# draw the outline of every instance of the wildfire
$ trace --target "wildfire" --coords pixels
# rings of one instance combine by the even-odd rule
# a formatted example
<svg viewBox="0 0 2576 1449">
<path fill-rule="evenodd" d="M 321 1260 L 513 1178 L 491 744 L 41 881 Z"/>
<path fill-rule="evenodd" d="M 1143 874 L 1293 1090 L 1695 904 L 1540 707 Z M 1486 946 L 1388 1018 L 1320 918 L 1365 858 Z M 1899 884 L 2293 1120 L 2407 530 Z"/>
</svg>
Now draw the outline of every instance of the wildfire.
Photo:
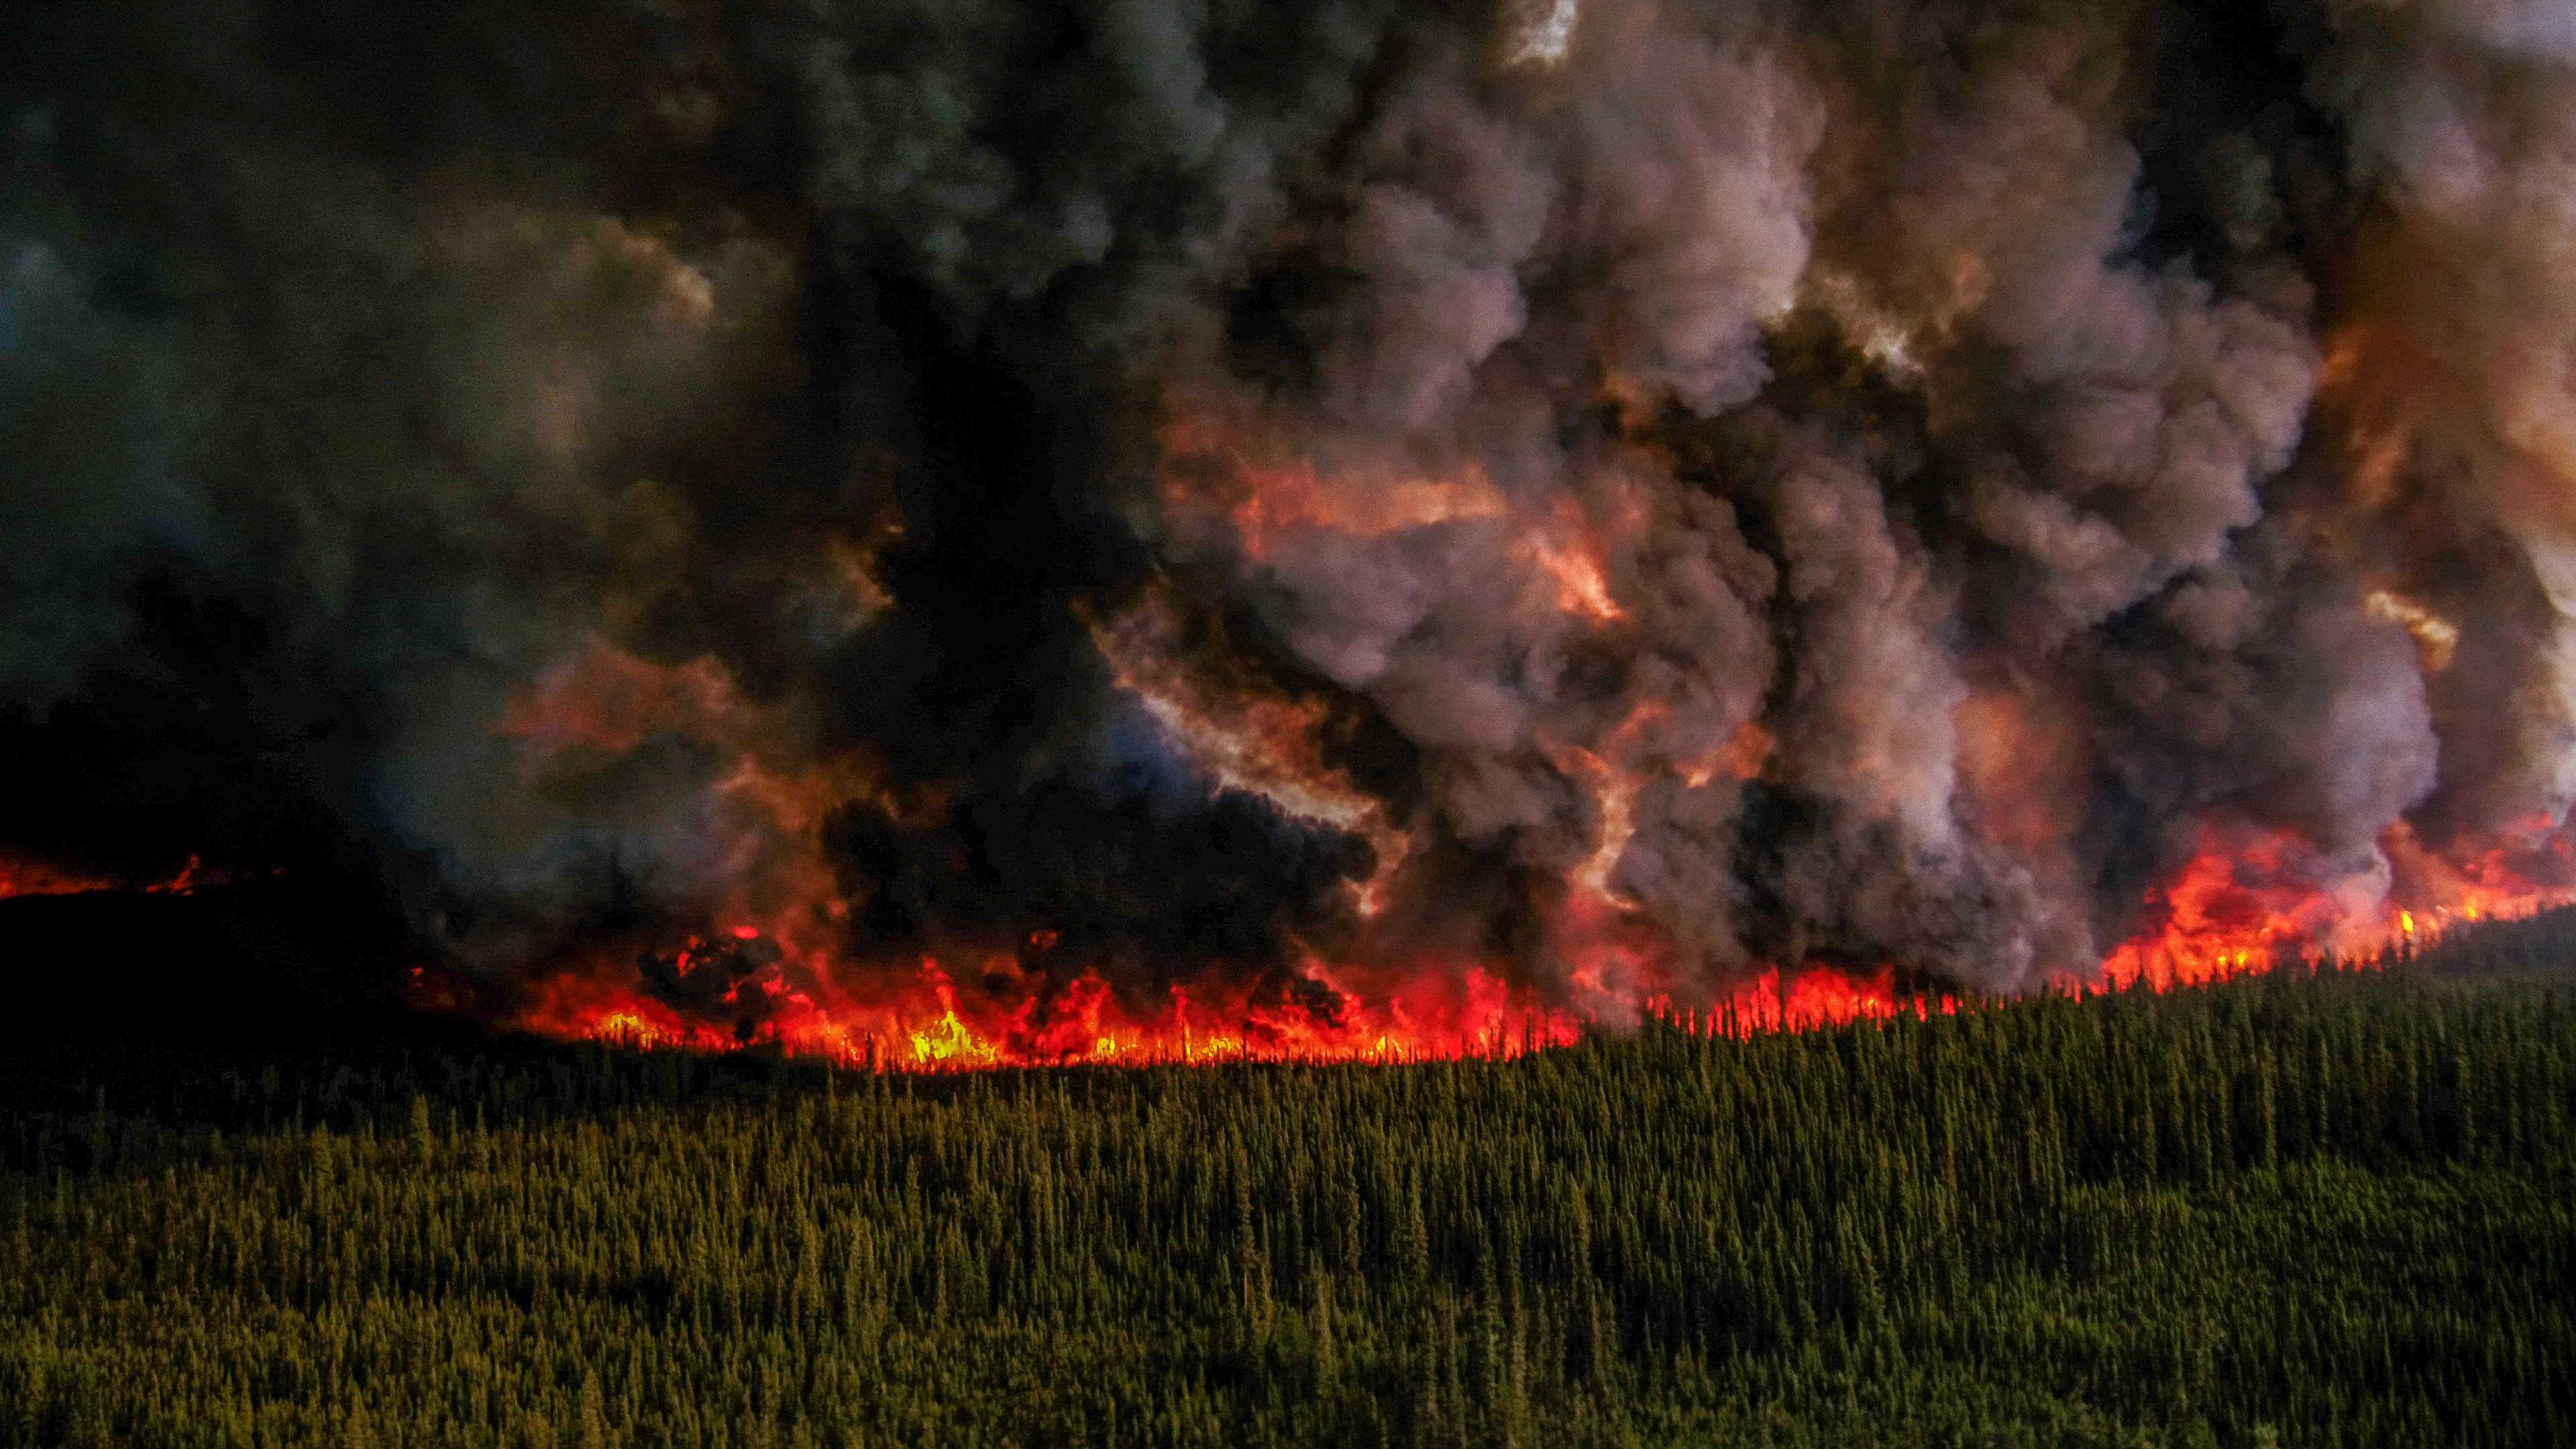
<svg viewBox="0 0 2576 1449">
<path fill-rule="evenodd" d="M 2103 964 L 2103 977 L 2114 985 L 2165 988 L 2202 983 L 2271 967 L 2287 955 L 2321 947 L 2366 958 L 2395 943 L 2430 945 L 2455 923 L 2519 918 L 2576 901 L 2576 871 L 2570 871 L 2568 842 L 2546 819 L 2526 823 L 2520 840 L 2494 845 L 2457 865 L 2425 849 L 2402 822 L 2380 842 L 2398 889 L 2382 892 L 2372 881 L 2357 881 L 2342 889 L 2310 877 L 2284 838 L 2233 838 L 2205 833 L 2201 848 L 2146 904 L 2159 925 L 2117 948 Z"/>
<path fill-rule="evenodd" d="M 737 983 L 734 990 L 759 994 L 772 1012 L 757 1039 L 780 1049 L 883 1070 L 946 1071 L 1076 1064 L 1137 1065 L 1277 1061 L 1316 1063 L 1511 1057 L 1577 1040 L 1584 1024 L 1565 1012 L 1547 1010 L 1481 970 L 1422 975 L 1370 996 L 1334 983 L 1338 973 L 1310 962 L 1303 982 L 1318 1000 L 1260 1002 L 1248 992 L 1227 998 L 1181 986 L 1143 1009 L 1121 1001 L 1100 975 L 1087 971 L 1056 990 L 1027 992 L 1005 972 L 988 985 L 957 977 L 936 958 L 904 970 L 856 973 L 853 982 L 829 984 L 778 973 Z M 544 983 L 519 1024 L 544 1034 L 638 1048 L 733 1050 L 746 1042 L 716 1024 L 690 1021 L 663 1004 L 602 974 L 563 974 Z M 1808 995 L 1796 995 L 1795 1012 L 1822 1011 Z"/>
<path fill-rule="evenodd" d="M 1508 1058 L 1573 1043 L 1608 1017 L 1556 1005 L 1472 962 L 1423 960 L 1397 971 L 1302 963 L 1294 991 L 1178 985 L 1153 1002 L 1125 998 L 1096 970 L 1049 985 L 1008 955 L 963 971 L 934 956 L 904 967 L 849 970 L 793 951 L 733 982 L 723 1002 L 757 1001 L 762 1022 L 755 1034 L 688 1017 L 607 971 L 565 973 L 545 982 L 518 1021 L 544 1034 L 642 1049 L 731 1050 L 751 1042 L 879 1070 L 931 1072 L 1087 1064 L 1109 1066 L 1251 1062 L 1365 1063 Z M 2314 878 L 2288 840 L 2213 832 L 2145 905 L 2151 925 L 2104 959 L 2099 980 L 2116 989 L 2170 990 L 2263 970 L 2327 947 L 2366 961 L 2397 945 L 2429 946 L 2455 923 L 2518 917 L 2576 900 L 2576 870 L 2564 836 L 2539 832 L 2476 854 L 2466 866 L 2441 866 L 2401 829 L 2383 845 L 2411 897 L 2360 910 Z M 1678 1005 L 1651 968 L 1615 942 L 1609 897 L 1595 894 L 1581 913 L 1581 929 L 1596 936 L 1574 973 L 1578 994 L 1596 1003 L 1634 1002 L 1617 1020 L 1655 1017 L 1694 1033 L 1736 1035 L 1956 1012 L 1957 997 L 1901 993 L 1894 969 L 1766 968 L 1713 998 Z M 743 923 L 691 944 L 678 959 L 704 961 L 728 942 L 773 945 L 758 927 Z M 1039 956 L 1058 945 L 1052 932 L 1036 932 L 1026 944 Z M 2534 870 L 2537 860 L 2571 868 L 2563 878 Z"/>
<path fill-rule="evenodd" d="M 766 908 L 692 940 L 663 963 L 663 989 L 611 961 L 559 973 L 541 984 L 518 1020 L 541 1033 L 649 1049 L 727 1050 L 754 1043 L 885 1070 L 947 1071 L 1085 1063 L 1373 1062 L 1506 1057 L 1576 1041 L 1586 1029 L 1658 1015 L 1706 1031 L 1790 1030 L 1955 1008 L 1954 1000 L 1902 998 L 1893 971 L 1778 965 L 1676 1006 L 1675 974 L 1656 943 L 1634 933 L 1612 883 L 1644 782 L 1662 770 L 1691 785 L 1757 775 L 1774 742 L 1759 725 L 1744 724 L 1708 758 L 1681 762 L 1659 755 L 1660 718 L 1642 710 L 1592 748 L 1549 746 L 1559 768 L 1594 800 L 1594 848 L 1570 870 L 1564 918 L 1554 929 L 1566 984 L 1548 992 L 1472 959 L 1301 963 L 1286 981 L 1192 982 L 1144 999 L 1095 970 L 1065 970 L 1053 931 L 1031 931 L 1022 950 L 891 963 L 842 961 L 811 922 L 832 919 L 833 884 L 802 847 L 848 782 L 798 782 L 777 774 L 749 747 L 723 789 L 749 806 L 764 839 L 780 845 Z M 2214 828 L 2140 905 L 2145 927 L 2106 954 L 2097 977 L 2115 988 L 2172 989 L 2266 969 L 2324 948 L 2366 960 L 2393 943 L 2431 944 L 2453 923 L 2516 916 L 2576 900 L 2576 859 L 2552 821 L 2534 820 L 2483 851 L 2430 851 L 2401 824 L 2383 840 L 2378 870 L 2335 874 L 2290 837 Z M 1168 607 L 1154 601 L 1092 634 L 1123 686 L 1221 783 L 1266 796 L 1286 812 L 1370 839 L 1379 864 L 1356 904 L 1371 919 L 1411 844 L 1376 800 L 1326 761 L 1319 748 L 1323 705 L 1214 685 L 1176 664 L 1179 626 Z M 541 751 L 626 749 L 658 728 L 740 746 L 747 735 L 723 678 L 600 655 L 576 662 L 504 720 L 504 733 Z M 0 866 L 0 893 L 94 888 L 93 883 L 12 863 Z M 1391 504 L 1410 517 L 1455 506 L 1457 498 L 1429 493 Z M 160 889 L 187 889 L 193 869 Z"/>
<path fill-rule="evenodd" d="M 119 891 L 147 894 L 190 894 L 202 886 L 228 883 L 235 878 L 231 873 L 209 871 L 198 856 L 191 855 L 177 872 L 164 879 L 141 884 L 128 883 L 59 867 L 31 858 L 0 854 L 0 899 L 27 896 L 72 895 Z"/>
<path fill-rule="evenodd" d="M 2213 981 L 2266 966 L 2278 951 L 2307 942 L 2337 923 L 2331 899 L 2297 877 L 2277 840 L 2232 843 L 2205 836 L 2202 849 L 2146 902 L 2151 915 L 2162 915 L 2161 925 L 2118 947 L 2103 964 L 2103 976 L 2117 986 L 2144 985 L 2158 989 Z"/>
<path fill-rule="evenodd" d="M 82 894 L 116 888 L 113 882 L 62 870 L 37 861 L 0 857 L 0 898 L 21 896 Z"/>
<path fill-rule="evenodd" d="M 1653 1016 L 1708 1032 L 1787 1030 L 1957 1009 L 1955 999 L 1902 994 L 1893 964 L 1870 970 L 1785 961 L 1714 983 L 1679 966 L 1613 884 L 1654 788 L 1759 778 L 1778 742 L 1752 720 L 1715 739 L 1649 701 L 1608 728 L 1529 742 L 1588 803 L 1592 834 L 1542 935 L 1554 972 L 1392 946 L 1381 911 L 1413 853 L 1411 826 L 1337 764 L 1326 746 L 1335 722 L 1325 696 L 1278 689 L 1249 665 L 1226 663 L 1219 622 L 1196 618 L 1179 583 L 1085 626 L 1119 686 L 1218 786 L 1261 796 L 1286 815 L 1369 841 L 1376 870 L 1352 888 L 1361 935 L 1344 958 L 1183 977 L 1180 984 L 1142 989 L 1132 970 L 1063 959 L 1053 931 L 1034 929 L 1013 949 L 953 948 L 913 960 L 845 960 L 831 924 L 848 915 L 816 834 L 834 807 L 862 798 L 894 815 L 941 804 L 890 800 L 863 779 L 799 773 L 766 720 L 712 663 L 652 664 L 602 645 L 568 661 L 513 703 L 496 728 L 540 775 L 676 734 L 737 761 L 717 782 L 742 880 L 727 923 L 664 958 L 594 962 L 544 980 L 518 1018 L 539 1032 L 643 1048 L 726 1050 L 754 1043 L 886 1070 L 951 1071 L 1082 1063 L 1361 1062 L 1510 1057 Z M 2326 949 L 2366 959 L 2393 942 L 2432 942 L 2452 923 L 2525 913 L 2576 899 L 2576 867 L 2552 821 L 2537 821 L 2484 852 L 2424 849 L 2401 824 L 2368 868 L 2321 860 L 2290 836 L 2214 826 L 2137 906 L 2141 927 L 2083 980 L 2158 990 L 2218 980 Z M 1165 440 L 1167 513 L 1207 547 L 1260 561 L 1290 558 L 1316 530 L 1363 542 L 1434 527 L 1499 529 L 1513 607 L 1553 612 L 1568 636 L 1622 626 L 1615 561 L 1648 524 L 1614 484 L 1533 508 L 1473 465 L 1426 474 L 1383 463 L 1327 466 L 1249 435 L 1218 416 L 1175 422 Z M 2027 781 L 2071 769 L 2041 707 L 2017 694 L 1990 691 L 1959 710 L 1964 767 L 1982 822 L 2004 838 L 2037 849 L 2069 829 Z M 2383 589 L 2363 601 L 2371 616 L 2408 629 L 2431 671 L 2447 665 L 2459 631 L 2423 606 Z"/>
</svg>

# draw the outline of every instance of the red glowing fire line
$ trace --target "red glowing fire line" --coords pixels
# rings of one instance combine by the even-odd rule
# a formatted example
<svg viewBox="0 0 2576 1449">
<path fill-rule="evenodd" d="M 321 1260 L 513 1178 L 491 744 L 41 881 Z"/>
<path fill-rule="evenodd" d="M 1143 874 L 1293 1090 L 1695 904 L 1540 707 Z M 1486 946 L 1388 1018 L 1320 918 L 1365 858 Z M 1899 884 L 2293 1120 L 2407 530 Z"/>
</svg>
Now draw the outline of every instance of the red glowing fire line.
<svg viewBox="0 0 2576 1449">
<path fill-rule="evenodd" d="M 1084 1063 L 1143 1065 L 1245 1061 L 1366 1062 L 1509 1058 L 1576 1041 L 1600 1020 L 1545 1005 L 1476 967 L 1425 966 L 1379 997 L 1346 986 L 1324 966 L 1308 968 L 1339 1004 L 1333 1020 L 1318 1020 L 1301 1008 L 1203 1002 L 1179 987 L 1163 1011 L 1142 1019 L 1126 1013 L 1097 974 L 1079 976 L 1043 1005 L 1035 992 L 974 1002 L 939 961 L 923 960 L 915 972 L 876 976 L 878 996 L 835 999 L 829 988 L 800 991 L 775 974 L 746 980 L 735 989 L 764 993 L 760 1042 L 884 1070 L 942 1071 Z M 2447 901 L 2418 909 L 2388 904 L 2376 921 L 2339 920 L 2331 898 L 2302 886 L 2268 884 L 2291 878 L 2275 845 L 2259 844 L 2230 855 L 2204 851 L 2148 900 L 2161 924 L 2111 952 L 2096 981 L 2051 980 L 2052 989 L 2172 989 L 2258 972 L 2324 947 L 2369 966 L 2398 944 L 2430 944 L 2455 924 L 2523 916 L 2576 900 L 2576 889 L 2542 887 L 2510 871 L 2495 854 L 2431 883 Z M 1865 975 L 1818 967 L 1764 971 L 1719 1000 L 1680 1006 L 1666 993 L 1645 994 L 1634 1012 L 1700 1034 L 1737 1035 L 1955 1012 L 1963 1002 L 1953 995 L 1900 995 L 1892 967 Z M 569 974 L 547 982 L 519 1024 L 546 1035 L 646 1047 L 725 1051 L 740 1045 L 722 1026 L 692 1021 L 650 997 L 599 976 Z M 757 928 L 737 926 L 737 939 L 758 939 Z"/>
<path fill-rule="evenodd" d="M 802 971 L 754 970 L 732 985 L 721 1004 L 757 1007 L 752 1042 L 883 1070 L 949 1071 L 1078 1063 L 1141 1065 L 1266 1061 L 1379 1063 L 1512 1057 L 1577 1041 L 1601 1016 L 1552 1006 L 1470 962 L 1430 962 L 1391 977 L 1310 964 L 1305 974 L 1333 1003 L 1321 1016 L 1301 1004 L 1210 999 L 1209 988 L 1174 988 L 1162 1008 L 1139 1017 L 1090 971 L 1047 991 L 1027 987 L 1024 967 L 1003 957 L 985 973 L 1004 985 L 961 984 L 945 963 L 926 958 L 909 970 L 841 974 L 822 952 L 795 963 L 793 950 L 756 924 L 729 925 L 718 940 L 690 942 L 674 959 L 683 976 L 731 945 L 767 944 Z M 2384 905 L 2364 920 L 2341 919 L 2332 897 L 2299 883 L 2279 841 L 2210 843 L 2146 901 L 2158 925 L 2112 951 L 2095 982 L 2049 981 L 2056 988 L 2171 989 L 2262 971 L 2325 946 L 2367 965 L 2396 943 L 2431 944 L 2456 924 L 2521 917 L 2576 901 L 2576 888 L 2542 886 L 2511 867 L 2500 849 L 2460 866 L 2439 862 L 2401 835 L 2388 842 L 2420 906 Z M 1815 967 L 1764 971 L 1714 1001 L 1678 1005 L 1669 992 L 1639 991 L 1622 1016 L 1661 1019 L 1698 1034 L 1738 1035 L 1957 1011 L 1952 995 L 1900 995 L 1892 967 L 1865 974 Z M 562 972 L 540 982 L 515 1024 L 543 1035 L 645 1048 L 726 1051 L 746 1045 L 723 1023 L 692 1019 L 609 970 Z M 119 891 L 180 894 L 233 878 L 192 859 L 170 879 L 133 886 L 0 856 L 0 897 Z M 2572 853 L 2567 837 L 2549 831 L 2538 849 L 2563 863 Z M 1602 998 L 1599 964 L 1585 964 L 1575 978 Z M 1059 943 L 1041 930 L 1027 944 L 1040 955 Z"/>
</svg>

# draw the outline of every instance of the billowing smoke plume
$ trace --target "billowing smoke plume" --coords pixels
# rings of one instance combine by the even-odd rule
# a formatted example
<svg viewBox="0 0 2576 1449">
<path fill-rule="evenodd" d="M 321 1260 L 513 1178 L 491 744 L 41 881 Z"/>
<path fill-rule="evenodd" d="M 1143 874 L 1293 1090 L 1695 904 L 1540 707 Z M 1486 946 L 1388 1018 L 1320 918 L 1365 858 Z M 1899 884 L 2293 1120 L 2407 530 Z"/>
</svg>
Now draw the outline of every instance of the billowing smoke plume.
<svg viewBox="0 0 2576 1449">
<path fill-rule="evenodd" d="M 784 970 L 823 995 L 932 959 L 1042 1001 L 1084 979 L 1140 1003 L 1195 989 L 1329 1013 L 1334 992 L 1474 969 L 1543 1004 L 1616 1017 L 1657 996 L 1701 1000 L 1768 964 L 1880 965 L 1996 989 L 2095 968 L 2217 862 L 2320 940 L 2499 869 L 2541 880 L 2576 780 L 2576 19 L 2540 0 L 1996 6 L 1940 0 L 981 4 L 611 0 L 547 7 L 269 0 L 106 6 L 33 0 L 0 24 L 0 856 L 134 879 L 184 860 L 346 881 L 433 959 L 487 985 L 612 960 L 678 1010 L 741 1015 L 735 980 Z"/>
</svg>

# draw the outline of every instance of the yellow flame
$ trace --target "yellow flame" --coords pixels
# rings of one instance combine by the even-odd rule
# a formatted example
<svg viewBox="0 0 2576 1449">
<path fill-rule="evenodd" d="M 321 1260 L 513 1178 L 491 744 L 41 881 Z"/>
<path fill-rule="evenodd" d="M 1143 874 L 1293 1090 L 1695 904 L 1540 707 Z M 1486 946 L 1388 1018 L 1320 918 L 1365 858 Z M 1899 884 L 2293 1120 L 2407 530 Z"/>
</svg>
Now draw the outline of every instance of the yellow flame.
<svg viewBox="0 0 2576 1449">
<path fill-rule="evenodd" d="M 994 1047 L 977 1039 L 951 1008 L 931 1027 L 911 1032 L 910 1037 L 918 1061 L 926 1062 L 971 1061 L 988 1064 L 994 1061 L 997 1054 Z"/>
<path fill-rule="evenodd" d="M 593 1039 L 615 1045 L 648 1048 L 661 1044 L 664 1036 L 652 1024 L 634 1013 L 620 1011 L 602 1018 L 592 1032 Z"/>
</svg>

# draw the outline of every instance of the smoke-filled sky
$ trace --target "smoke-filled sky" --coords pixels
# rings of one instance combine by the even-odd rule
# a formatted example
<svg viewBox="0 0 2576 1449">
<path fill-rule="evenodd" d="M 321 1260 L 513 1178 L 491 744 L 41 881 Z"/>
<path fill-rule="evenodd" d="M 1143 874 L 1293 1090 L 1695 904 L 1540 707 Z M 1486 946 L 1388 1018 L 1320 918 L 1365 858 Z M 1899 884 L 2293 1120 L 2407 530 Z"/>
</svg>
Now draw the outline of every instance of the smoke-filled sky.
<svg viewBox="0 0 2576 1449">
<path fill-rule="evenodd" d="M 848 973 L 937 953 L 1013 952 L 1040 983 L 1087 971 L 1136 996 L 1221 977 L 1294 1000 L 1316 959 L 1402 972 L 1474 963 L 1584 1010 L 1709 990 L 1765 963 L 1881 963 L 1986 988 L 2084 970 L 2152 922 L 2152 896 L 2197 857 L 2244 855 L 2327 932 L 2486 860 L 2540 858 L 2576 793 L 2576 17 L 2564 0 L 2033 4 L 1538 0 L 1516 5 L 1148 0 L 588 0 L 563 5 L 20 1 L 0 28 L 0 853 L 130 879 L 184 860 L 347 882 L 432 958 L 488 980 L 727 927 Z"/>
</svg>

